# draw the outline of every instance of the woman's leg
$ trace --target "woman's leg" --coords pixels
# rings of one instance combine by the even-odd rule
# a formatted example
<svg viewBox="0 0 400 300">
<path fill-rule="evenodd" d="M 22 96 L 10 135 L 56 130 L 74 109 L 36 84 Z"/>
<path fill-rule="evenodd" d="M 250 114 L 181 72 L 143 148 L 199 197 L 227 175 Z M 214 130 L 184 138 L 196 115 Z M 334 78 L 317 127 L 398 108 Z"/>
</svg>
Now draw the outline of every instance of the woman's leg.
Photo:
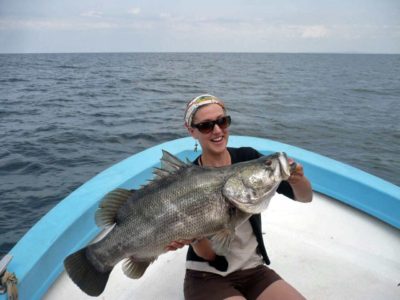
<svg viewBox="0 0 400 300">
<path fill-rule="evenodd" d="M 276 300 L 280 299 L 291 300 L 302 300 L 306 299 L 305 297 L 300 294 L 297 290 L 284 280 L 281 279 L 276 281 L 270 285 L 266 288 L 264 290 L 257 298 L 257 300 Z"/>
</svg>

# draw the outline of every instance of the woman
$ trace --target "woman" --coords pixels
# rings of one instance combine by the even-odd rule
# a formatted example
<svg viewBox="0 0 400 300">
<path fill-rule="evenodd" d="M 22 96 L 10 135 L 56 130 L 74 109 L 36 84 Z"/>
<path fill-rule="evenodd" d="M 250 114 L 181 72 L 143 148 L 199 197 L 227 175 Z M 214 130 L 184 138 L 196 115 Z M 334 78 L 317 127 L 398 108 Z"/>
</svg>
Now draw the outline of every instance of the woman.
<svg viewBox="0 0 400 300">
<path fill-rule="evenodd" d="M 236 235 L 227 257 L 219 256 L 213 251 L 209 238 L 202 238 L 194 241 L 182 240 L 173 242 L 165 249 L 175 250 L 189 244 L 186 267 L 187 267 L 184 286 L 185 299 L 227 299 L 231 300 L 248 299 L 305 299 L 302 295 L 265 264 L 270 264 L 264 245 L 261 230 L 261 215 L 253 215 L 249 220 L 245 222 L 236 229 Z M 193 162 L 201 166 L 220 167 L 257 158 L 262 155 L 252 148 L 227 148 L 231 118 L 227 116 L 224 103 L 216 97 L 211 95 L 202 95 L 193 99 L 187 106 L 185 114 L 185 125 L 194 139 L 199 142 L 202 148 L 202 154 Z M 302 166 L 298 163 L 296 169 L 288 180 L 281 183 L 277 191 L 297 201 L 308 202 L 312 201 L 312 191 L 310 183 L 304 175 Z"/>
</svg>

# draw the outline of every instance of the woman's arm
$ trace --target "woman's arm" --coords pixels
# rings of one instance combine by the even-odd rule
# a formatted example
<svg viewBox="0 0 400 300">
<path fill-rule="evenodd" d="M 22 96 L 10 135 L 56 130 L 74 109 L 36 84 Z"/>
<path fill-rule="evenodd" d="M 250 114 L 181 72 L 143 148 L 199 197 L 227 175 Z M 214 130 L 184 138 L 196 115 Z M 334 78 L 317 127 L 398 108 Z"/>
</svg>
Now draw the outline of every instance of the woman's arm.
<svg viewBox="0 0 400 300">
<path fill-rule="evenodd" d="M 216 259 L 216 254 L 212 248 L 211 241 L 207 238 L 201 238 L 203 239 L 198 239 L 194 242 L 191 244 L 195 253 L 200 257 L 208 261 L 212 261 Z"/>
</svg>

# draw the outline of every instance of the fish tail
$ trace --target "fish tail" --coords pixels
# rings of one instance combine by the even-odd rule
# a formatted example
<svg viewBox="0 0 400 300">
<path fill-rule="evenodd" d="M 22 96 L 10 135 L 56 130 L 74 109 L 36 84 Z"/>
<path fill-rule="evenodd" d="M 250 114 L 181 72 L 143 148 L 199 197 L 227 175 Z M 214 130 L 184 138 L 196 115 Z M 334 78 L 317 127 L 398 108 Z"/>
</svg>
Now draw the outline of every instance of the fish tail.
<svg viewBox="0 0 400 300">
<path fill-rule="evenodd" d="M 64 261 L 65 269 L 72 280 L 79 288 L 87 294 L 91 296 L 99 296 L 104 290 L 108 280 L 111 271 L 103 272 L 99 272 L 88 259 L 86 255 L 86 249 L 88 248 L 84 248 L 68 256 Z"/>
</svg>

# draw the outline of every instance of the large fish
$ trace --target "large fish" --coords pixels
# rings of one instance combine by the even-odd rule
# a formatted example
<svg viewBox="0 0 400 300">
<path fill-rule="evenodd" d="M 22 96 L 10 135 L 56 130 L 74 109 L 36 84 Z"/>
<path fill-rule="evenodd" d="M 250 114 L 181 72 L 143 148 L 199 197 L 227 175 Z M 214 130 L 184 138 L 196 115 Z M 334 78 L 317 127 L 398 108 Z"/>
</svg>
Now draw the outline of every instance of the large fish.
<svg viewBox="0 0 400 300">
<path fill-rule="evenodd" d="M 186 164 L 164 150 L 160 168 L 154 170 L 155 178 L 147 185 L 136 191 L 116 189 L 105 196 L 96 213 L 96 224 L 103 227 L 115 225 L 103 239 L 68 256 L 64 262 L 65 268 L 71 279 L 86 293 L 92 296 L 99 296 L 105 288 L 110 272 L 118 262 L 124 259 L 123 270 L 126 275 L 132 278 L 140 278 L 150 264 L 161 254 L 165 252 L 166 245 L 173 241 L 183 239 L 193 239 L 199 237 L 210 237 L 214 250 L 221 255 L 226 254 L 235 233 L 235 227 L 246 220 L 253 214 L 259 213 L 265 209 L 281 181 L 289 178 L 291 169 L 285 153 L 278 153 L 253 160 L 219 168 L 198 167 L 192 164 Z"/>
</svg>

